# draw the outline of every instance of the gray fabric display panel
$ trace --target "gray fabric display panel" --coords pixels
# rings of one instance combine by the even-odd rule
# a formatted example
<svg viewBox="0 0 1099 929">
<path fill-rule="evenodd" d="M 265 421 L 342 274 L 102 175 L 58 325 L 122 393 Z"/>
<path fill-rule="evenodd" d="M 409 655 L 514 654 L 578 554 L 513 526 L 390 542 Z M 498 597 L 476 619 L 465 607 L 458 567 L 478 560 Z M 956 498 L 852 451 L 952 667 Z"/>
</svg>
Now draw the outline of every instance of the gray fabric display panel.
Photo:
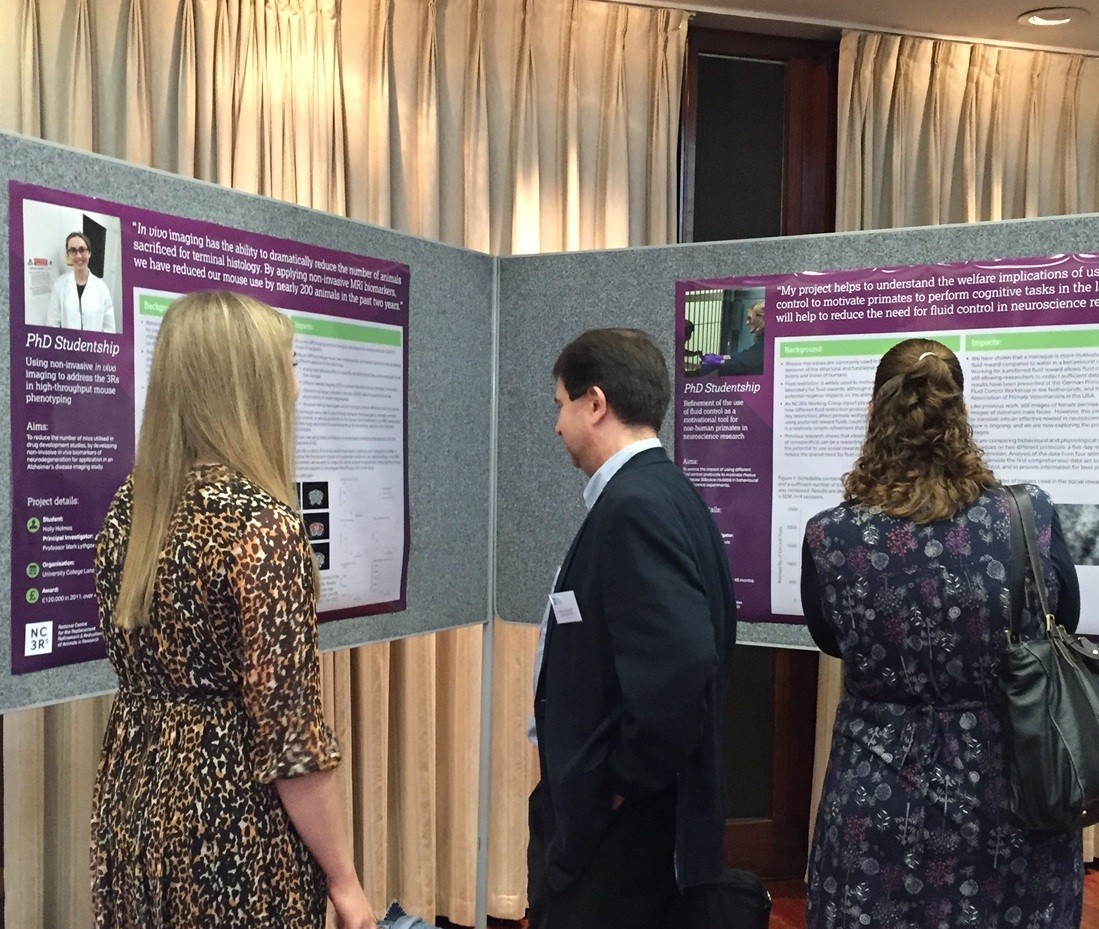
<svg viewBox="0 0 1099 929">
<path fill-rule="evenodd" d="M 680 280 L 787 274 L 805 270 L 829 271 L 1094 251 L 1099 237 L 1099 215 L 872 232 L 822 235 L 598 252 L 500 258 L 499 352 L 500 376 L 496 613 L 506 621 L 539 622 L 554 573 L 583 517 L 584 476 L 572 467 L 554 431 L 552 364 L 565 344 L 585 329 L 607 326 L 637 327 L 649 331 L 671 360 L 675 357 L 675 284 Z M 741 642 L 783 647 L 814 647 L 805 626 L 764 622 L 742 622 L 738 635 Z M 670 454 L 674 444 L 671 409 L 661 437 Z"/>
<path fill-rule="evenodd" d="M 584 476 L 571 465 L 554 432 L 552 362 L 564 344 L 586 328 L 613 325 L 644 328 L 674 358 L 676 281 L 880 267 L 1092 251 L 1099 236 L 1099 216 L 1090 216 L 611 251 L 494 258 L 290 205 L 0 132 L 0 180 L 25 183 L 293 241 L 405 264 L 410 268 L 408 447 L 410 546 L 406 611 L 327 622 L 320 630 L 322 648 L 335 649 L 482 622 L 491 610 L 507 621 L 534 623 L 540 619 L 553 573 L 583 517 Z M 0 630 L 0 710 L 41 704 L 112 690 L 116 682 L 105 660 L 14 676 L 9 673 L 12 558 L 7 544 L 0 553 L 4 621 Z M 11 540 L 11 357 L 6 354 L 0 373 L 6 435 L 0 443 L 0 469 L 10 484 L 0 504 L 0 530 Z M 740 641 L 780 647 L 813 647 L 804 625 L 746 621 L 741 626 Z M 3 287 L 3 332 L 11 340 L 9 287 Z M 8 236 L 8 198 L 0 198 L 0 235 Z M 0 267 L 11 282 L 13 247 L 3 249 Z M 661 435 L 669 451 L 674 443 L 671 412 Z"/>
<path fill-rule="evenodd" d="M 321 648 L 335 649 L 483 622 L 488 614 L 488 571 L 493 374 L 491 361 L 494 266 L 493 258 L 272 200 L 0 132 L 1 230 L 8 240 L 8 182 L 13 180 L 304 243 L 405 264 L 410 267 L 408 442 L 410 541 L 406 611 L 332 621 L 320 627 Z M 0 600 L 4 619 L 0 625 L 0 710 L 29 706 L 113 690 L 116 681 L 107 661 L 95 661 L 15 676 L 9 674 L 11 554 L 6 543 L 0 555 Z M 0 532 L 10 541 L 12 509 L 11 478 L 10 356 L 5 353 L 0 372 L 4 427 L 0 450 L 0 471 L 9 485 L 0 504 Z M 5 246 L 0 257 L 3 309 L 0 320 L 4 338 L 9 340 L 9 288 L 12 250 Z"/>
</svg>

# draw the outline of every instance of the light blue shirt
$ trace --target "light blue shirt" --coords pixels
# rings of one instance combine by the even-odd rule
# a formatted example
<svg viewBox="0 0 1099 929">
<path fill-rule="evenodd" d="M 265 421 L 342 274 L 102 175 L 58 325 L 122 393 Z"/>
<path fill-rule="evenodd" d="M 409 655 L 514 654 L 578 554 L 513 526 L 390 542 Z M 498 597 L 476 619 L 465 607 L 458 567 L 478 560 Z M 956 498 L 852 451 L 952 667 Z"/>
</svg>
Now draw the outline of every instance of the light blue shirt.
<svg viewBox="0 0 1099 929">
<path fill-rule="evenodd" d="M 590 511 L 609 482 L 628 461 L 638 454 L 653 448 L 660 448 L 661 444 L 659 438 L 653 437 L 632 443 L 618 451 L 605 461 L 589 480 L 584 489 L 583 494 L 586 510 Z M 550 606 L 548 601 L 540 625 L 539 636 L 535 655 L 533 677 L 533 686 L 536 691 L 544 655 L 545 642 L 550 612 Z M 531 743 L 537 747 L 535 721 L 533 715 L 528 720 L 526 734 Z M 556 587 L 557 576 L 560 571 L 560 565 L 554 578 L 553 587 Z"/>
<path fill-rule="evenodd" d="M 660 439 L 653 437 L 632 443 L 617 452 L 607 459 L 592 476 L 585 487 L 583 497 L 587 510 L 590 511 L 609 482 L 626 463 L 636 455 L 649 449 L 661 447 Z"/>
</svg>

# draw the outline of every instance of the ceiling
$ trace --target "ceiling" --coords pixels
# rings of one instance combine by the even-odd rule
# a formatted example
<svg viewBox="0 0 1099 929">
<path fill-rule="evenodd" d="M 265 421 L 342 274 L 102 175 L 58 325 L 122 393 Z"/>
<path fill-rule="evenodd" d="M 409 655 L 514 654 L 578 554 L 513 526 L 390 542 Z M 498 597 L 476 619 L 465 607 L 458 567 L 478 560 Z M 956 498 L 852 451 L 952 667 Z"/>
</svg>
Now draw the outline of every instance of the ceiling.
<svg viewBox="0 0 1099 929">
<path fill-rule="evenodd" d="M 696 13 L 695 25 L 809 38 L 836 38 L 843 29 L 899 33 L 936 38 L 972 40 L 1023 47 L 1071 51 L 1099 57 L 1099 0 L 1068 0 L 1064 4 L 1089 10 L 1091 15 L 1063 26 L 1039 27 L 1017 23 L 1018 15 L 1036 8 L 1055 5 L 1037 0 L 859 0 L 710 0 L 706 2 L 679 2 L 673 0 L 611 0 L 635 5 L 678 8 Z"/>
</svg>

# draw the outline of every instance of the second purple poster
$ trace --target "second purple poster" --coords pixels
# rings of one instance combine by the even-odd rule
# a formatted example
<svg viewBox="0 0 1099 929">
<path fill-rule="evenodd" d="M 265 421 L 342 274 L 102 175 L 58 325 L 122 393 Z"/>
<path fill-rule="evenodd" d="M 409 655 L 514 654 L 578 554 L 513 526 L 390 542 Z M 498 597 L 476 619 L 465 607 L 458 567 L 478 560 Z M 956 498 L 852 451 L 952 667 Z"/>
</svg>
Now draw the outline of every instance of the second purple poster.
<svg viewBox="0 0 1099 929">
<path fill-rule="evenodd" d="M 677 284 L 676 461 L 700 490 L 725 538 L 744 621 L 801 623 L 799 587 L 802 533 L 809 517 L 841 499 L 841 480 L 860 453 L 875 367 L 882 354 L 901 339 L 916 336 L 938 339 L 957 353 L 966 377 L 966 397 L 977 441 L 1000 482 L 1035 481 L 1051 493 L 1076 562 L 1084 600 L 1099 597 L 1099 430 L 1091 414 L 1099 381 L 1099 255 L 1071 255 L 1023 259 L 686 281 Z"/>
</svg>

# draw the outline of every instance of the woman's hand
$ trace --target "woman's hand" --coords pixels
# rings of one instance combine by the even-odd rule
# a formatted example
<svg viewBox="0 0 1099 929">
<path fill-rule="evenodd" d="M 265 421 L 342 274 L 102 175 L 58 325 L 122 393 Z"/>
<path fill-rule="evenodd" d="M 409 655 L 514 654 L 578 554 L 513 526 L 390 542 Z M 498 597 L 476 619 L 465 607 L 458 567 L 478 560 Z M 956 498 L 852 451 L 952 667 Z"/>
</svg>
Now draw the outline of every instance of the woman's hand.
<svg viewBox="0 0 1099 929">
<path fill-rule="evenodd" d="M 376 929 L 375 915 L 358 879 L 346 830 L 342 804 L 334 769 L 314 771 L 296 778 L 275 780 L 275 785 L 282 803 L 299 834 L 327 877 L 329 896 L 336 910 L 338 929 Z"/>
<path fill-rule="evenodd" d="M 376 929 L 376 919 L 373 909 L 357 879 L 349 879 L 335 883 L 329 882 L 329 897 L 336 910 L 338 929 Z"/>
</svg>

